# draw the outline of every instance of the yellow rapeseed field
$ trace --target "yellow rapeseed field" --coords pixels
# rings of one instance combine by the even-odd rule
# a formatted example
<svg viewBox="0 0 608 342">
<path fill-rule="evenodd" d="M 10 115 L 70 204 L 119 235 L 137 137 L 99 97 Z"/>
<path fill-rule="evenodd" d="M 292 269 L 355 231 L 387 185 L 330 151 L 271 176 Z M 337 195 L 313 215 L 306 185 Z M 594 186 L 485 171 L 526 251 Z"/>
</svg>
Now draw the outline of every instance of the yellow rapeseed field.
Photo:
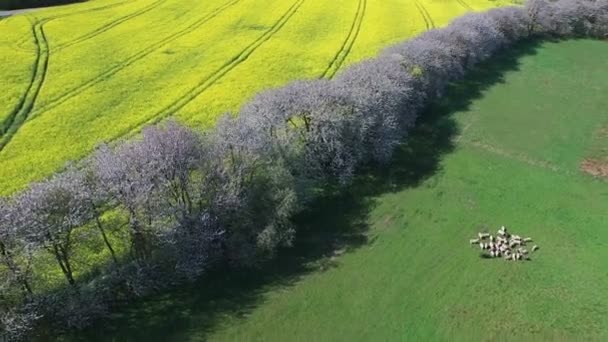
<svg viewBox="0 0 608 342">
<path fill-rule="evenodd" d="M 261 90 L 282 85 L 293 79 L 331 77 L 345 66 L 374 55 L 382 48 L 394 42 L 406 39 L 424 30 L 445 25 L 453 18 L 468 11 L 476 11 L 509 4 L 508 0 L 212 0 L 204 1 L 166 0 L 94 0 L 83 3 L 34 11 L 0 19 L 0 194 L 7 194 L 24 187 L 28 182 L 48 176 L 71 160 L 78 160 L 92 151 L 98 143 L 137 133 L 142 126 L 172 117 L 202 128 L 207 127 L 223 112 L 237 110 L 242 103 Z"/>
</svg>

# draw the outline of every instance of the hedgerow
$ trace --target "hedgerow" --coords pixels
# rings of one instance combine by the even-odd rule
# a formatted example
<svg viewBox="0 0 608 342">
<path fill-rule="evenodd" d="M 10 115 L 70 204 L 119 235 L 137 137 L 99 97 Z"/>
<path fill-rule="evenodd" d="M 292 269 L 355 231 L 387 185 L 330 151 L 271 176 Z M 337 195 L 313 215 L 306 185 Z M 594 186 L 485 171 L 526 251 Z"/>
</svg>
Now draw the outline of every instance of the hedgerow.
<svg viewBox="0 0 608 342">
<path fill-rule="evenodd" d="M 523 7 L 510 7 L 463 15 L 445 28 L 429 30 L 415 38 L 385 49 L 378 57 L 349 67 L 331 80 L 304 80 L 258 94 L 237 113 L 227 113 L 212 131 L 201 133 L 172 121 L 144 129 L 140 137 L 111 146 L 103 145 L 88 159 L 47 180 L 32 184 L 27 190 L 0 201 L 0 256 L 3 278 L 0 288 L 0 326 L 8 338 L 22 338 L 42 320 L 58 327 L 81 328 L 108 313 L 113 303 L 141 296 L 200 277 L 212 265 L 252 266 L 272 256 L 278 246 L 290 246 L 296 230 L 290 219 L 329 185 L 347 186 L 361 165 L 389 162 L 396 146 L 406 139 L 408 131 L 427 104 L 441 97 L 449 84 L 462 79 L 466 72 L 501 50 L 525 39 L 587 37 L 608 39 L 608 1 L 578 0 L 531 0 Z M 100 236 L 111 258 L 106 268 L 93 275 L 77 277 L 72 260 L 75 249 L 90 235 Z M 65 277 L 66 287 L 37 293 L 33 288 L 32 257 L 47 252 Z M 127 253 L 117 253 L 106 231 L 121 231 L 129 247 Z M 102 216 L 109 211 L 116 212 L 122 223 L 109 226 Z"/>
</svg>

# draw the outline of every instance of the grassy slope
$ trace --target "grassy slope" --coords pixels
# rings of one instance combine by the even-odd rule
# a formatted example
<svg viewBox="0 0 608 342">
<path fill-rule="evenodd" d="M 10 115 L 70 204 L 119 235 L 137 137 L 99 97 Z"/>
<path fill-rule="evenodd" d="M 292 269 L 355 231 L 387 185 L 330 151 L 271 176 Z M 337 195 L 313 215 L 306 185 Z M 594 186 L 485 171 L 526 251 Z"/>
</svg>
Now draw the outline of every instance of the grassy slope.
<svg viewBox="0 0 608 342">
<path fill-rule="evenodd" d="M 363 178 L 351 192 L 323 202 L 304 219 L 301 227 L 309 230 L 300 236 L 296 248 L 281 255 L 276 262 L 261 271 L 207 278 L 204 283 L 142 303 L 104 323 L 105 328 L 85 335 L 88 340 L 170 340 L 283 341 L 303 340 L 332 341 L 371 340 L 605 340 L 608 336 L 608 272 L 608 230 L 608 184 L 579 173 L 578 162 L 595 151 L 594 132 L 608 120 L 606 89 L 608 70 L 604 62 L 608 43 L 582 40 L 523 46 L 472 76 L 465 85 L 452 91 L 450 99 L 428 113 L 389 169 Z M 466 243 L 484 225 L 495 227 L 506 223 L 514 232 L 533 237 L 542 248 L 530 262 L 510 263 L 479 258 L 479 251 Z M 348 252 L 331 261 L 331 249 L 346 247 Z"/>
<path fill-rule="evenodd" d="M 421 12 L 412 2 L 403 0 L 365 1 L 365 12 L 360 15 L 360 28 L 356 34 L 349 34 L 359 6 L 359 0 L 322 1 L 318 0 L 266 1 L 262 9 L 254 0 L 216 0 L 186 3 L 182 0 L 141 0 L 137 1 L 100 0 L 28 13 L 36 25 L 34 31 L 24 16 L 15 16 L 0 22 L 0 83 L 0 119 L 6 119 L 28 87 L 34 68 L 36 47 L 32 32 L 36 31 L 39 38 L 44 37 L 50 49 L 47 67 L 42 59 L 38 65 L 34 83 L 39 90 L 32 103 L 32 111 L 24 110 L 28 121 L 17 128 L 17 132 L 0 154 L 0 194 L 10 193 L 60 168 L 66 161 L 83 157 L 99 142 L 113 139 L 137 131 L 142 124 L 174 114 L 186 122 L 204 127 L 210 125 L 220 113 L 235 109 L 261 89 L 278 86 L 296 78 L 319 77 L 335 57 L 347 36 L 352 38 L 340 57 L 347 64 L 372 56 L 385 45 L 411 36 L 426 28 Z M 440 1 L 420 0 L 436 25 L 445 25 L 449 19 L 465 12 L 468 8 L 455 0 Z M 476 0 L 469 2 L 476 11 L 508 2 Z M 293 4 L 298 5 L 297 10 L 289 10 Z"/>
</svg>

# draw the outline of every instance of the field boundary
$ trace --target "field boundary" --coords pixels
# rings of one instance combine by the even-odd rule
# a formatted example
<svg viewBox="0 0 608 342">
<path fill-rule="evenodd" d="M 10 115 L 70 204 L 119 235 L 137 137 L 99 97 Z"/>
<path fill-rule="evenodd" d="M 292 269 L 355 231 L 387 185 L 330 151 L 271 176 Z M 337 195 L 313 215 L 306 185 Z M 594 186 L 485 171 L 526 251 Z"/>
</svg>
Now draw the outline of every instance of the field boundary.
<svg viewBox="0 0 608 342">
<path fill-rule="evenodd" d="M 227 9 L 240 2 L 242 0 L 232 0 L 219 7 L 183 29 L 176 32 L 153 44 L 133 55 L 123 60 L 113 67 L 74 88 L 71 89 L 56 97 L 35 111 L 31 119 L 34 119 L 43 113 L 55 108 L 86 90 L 107 79 L 144 58 L 153 52 L 191 32 L 199 28 L 206 23 L 220 14 Z"/>
<path fill-rule="evenodd" d="M 239 53 L 233 57 L 221 67 L 204 79 L 178 99 L 156 113 L 151 117 L 129 127 L 124 134 L 120 134 L 111 140 L 115 140 L 125 135 L 133 134 L 140 130 L 143 125 L 157 123 L 163 119 L 177 112 L 213 85 L 219 80 L 243 62 L 261 46 L 270 39 L 294 16 L 305 0 L 296 0 L 294 4 L 281 16 L 277 22 L 263 34 Z"/>
<path fill-rule="evenodd" d="M 357 10 L 352 25 L 346 38 L 342 45 L 323 73 L 321 77 L 330 79 L 334 77 L 350 53 L 354 44 L 357 39 L 360 32 L 365 14 L 367 4 L 367 0 L 359 0 Z"/>
</svg>

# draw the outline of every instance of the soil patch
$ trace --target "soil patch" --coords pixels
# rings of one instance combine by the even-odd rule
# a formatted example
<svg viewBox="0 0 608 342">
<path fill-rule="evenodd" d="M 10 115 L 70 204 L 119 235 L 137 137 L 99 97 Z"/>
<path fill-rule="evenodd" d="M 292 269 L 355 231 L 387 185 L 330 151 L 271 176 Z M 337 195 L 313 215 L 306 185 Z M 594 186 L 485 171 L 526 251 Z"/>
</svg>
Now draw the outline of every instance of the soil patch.
<svg viewBox="0 0 608 342">
<path fill-rule="evenodd" d="M 608 177 L 608 159 L 601 160 L 599 159 L 584 159 L 581 164 L 581 169 L 582 171 L 591 175 L 595 177 Z"/>
</svg>

